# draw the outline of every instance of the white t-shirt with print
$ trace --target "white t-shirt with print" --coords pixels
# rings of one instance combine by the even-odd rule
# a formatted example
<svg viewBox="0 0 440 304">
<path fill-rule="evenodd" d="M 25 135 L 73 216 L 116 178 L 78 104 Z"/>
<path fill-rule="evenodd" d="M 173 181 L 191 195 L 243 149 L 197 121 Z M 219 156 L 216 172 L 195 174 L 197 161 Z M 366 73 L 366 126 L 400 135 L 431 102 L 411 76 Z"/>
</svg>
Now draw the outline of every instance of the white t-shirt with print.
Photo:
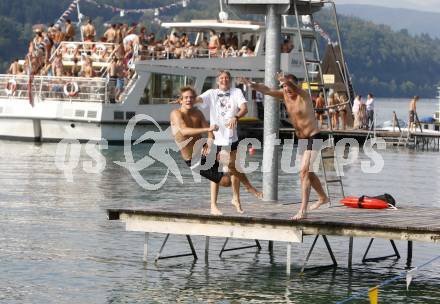
<svg viewBox="0 0 440 304">
<path fill-rule="evenodd" d="M 238 112 L 241 105 L 247 102 L 241 90 L 237 88 L 232 88 L 226 92 L 219 89 L 211 89 L 200 95 L 203 100 L 202 108 L 209 108 L 210 116 L 210 124 L 213 125 L 215 124 L 219 126 L 219 130 L 214 132 L 215 139 L 214 140 L 214 145 L 221 146 L 229 145 L 238 140 L 237 128 L 231 129 L 227 128 L 226 125 L 232 117 L 233 118 Z"/>
</svg>

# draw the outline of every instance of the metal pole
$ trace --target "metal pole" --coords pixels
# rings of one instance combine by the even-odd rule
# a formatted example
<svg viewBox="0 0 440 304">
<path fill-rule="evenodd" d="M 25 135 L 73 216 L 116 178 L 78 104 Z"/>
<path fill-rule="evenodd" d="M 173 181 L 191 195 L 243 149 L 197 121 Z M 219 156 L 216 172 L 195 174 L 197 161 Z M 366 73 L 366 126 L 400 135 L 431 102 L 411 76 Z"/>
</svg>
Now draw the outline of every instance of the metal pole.
<svg viewBox="0 0 440 304">
<path fill-rule="evenodd" d="M 263 175 L 263 186 L 264 200 L 269 201 L 274 201 L 278 199 L 278 147 L 275 140 L 278 138 L 279 126 L 279 102 L 273 97 L 266 95 L 264 102 L 264 137 L 263 166 L 264 170 Z M 266 30 L 266 44 L 265 67 L 265 85 L 271 88 L 277 87 L 276 74 L 280 69 L 281 24 L 281 15 L 276 10 L 276 5 L 267 5 Z"/>
<path fill-rule="evenodd" d="M 287 247 L 286 260 L 286 272 L 287 276 L 290 276 L 291 272 L 291 242 L 287 243 Z"/>
<path fill-rule="evenodd" d="M 144 238 L 144 246 L 143 261 L 146 262 L 147 262 L 148 248 L 148 240 L 149 234 L 150 233 L 146 232 Z"/>
</svg>

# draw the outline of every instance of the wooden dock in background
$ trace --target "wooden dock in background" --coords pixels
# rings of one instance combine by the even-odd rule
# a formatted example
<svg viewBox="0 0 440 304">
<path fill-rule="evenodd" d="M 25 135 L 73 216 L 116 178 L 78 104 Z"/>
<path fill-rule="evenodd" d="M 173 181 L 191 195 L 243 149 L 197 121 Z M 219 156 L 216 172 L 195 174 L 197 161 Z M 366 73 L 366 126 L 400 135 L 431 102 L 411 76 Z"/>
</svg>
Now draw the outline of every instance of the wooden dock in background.
<svg viewBox="0 0 440 304">
<path fill-rule="evenodd" d="M 107 209 L 109 220 L 120 220 L 126 223 L 126 231 L 136 231 L 146 233 L 144 260 L 146 260 L 148 233 L 159 233 L 191 236 L 195 235 L 210 237 L 232 238 L 286 242 L 288 246 L 287 269 L 290 274 L 290 247 L 292 243 L 302 242 L 304 236 L 310 235 L 319 236 L 328 236 L 345 236 L 350 237 L 349 260 L 351 266 L 352 238 L 357 237 L 380 238 L 390 240 L 405 240 L 411 242 L 411 252 L 407 253 L 412 256 L 412 241 L 436 243 L 440 242 L 440 208 L 431 208 L 411 206 L 401 207 L 397 210 L 387 209 L 378 210 L 349 208 L 341 205 L 330 207 L 325 206 L 309 213 L 308 218 L 300 221 L 293 221 L 288 218 L 295 214 L 300 205 L 277 202 L 266 202 L 256 201 L 243 203 L 244 214 L 236 213 L 232 205 L 220 205 L 224 215 L 220 216 L 209 215 L 209 204 L 190 201 L 180 201 L 173 204 L 141 209 Z M 328 247 L 330 253 L 334 259 L 330 248 Z"/>
</svg>

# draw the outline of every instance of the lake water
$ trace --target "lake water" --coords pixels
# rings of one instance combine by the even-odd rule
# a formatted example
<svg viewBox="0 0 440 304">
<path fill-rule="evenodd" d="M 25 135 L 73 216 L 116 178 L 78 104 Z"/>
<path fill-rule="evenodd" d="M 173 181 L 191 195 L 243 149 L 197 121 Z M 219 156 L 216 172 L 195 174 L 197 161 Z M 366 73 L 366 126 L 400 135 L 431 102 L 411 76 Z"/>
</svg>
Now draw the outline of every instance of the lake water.
<svg viewBox="0 0 440 304">
<path fill-rule="evenodd" d="M 224 239 L 212 239 L 208 265 L 203 258 L 204 238 L 194 237 L 196 249 L 201 258 L 195 262 L 189 257 L 161 261 L 156 265 L 151 262 L 163 239 L 163 235 L 151 235 L 149 264 L 142 263 L 143 233 L 126 232 L 123 223 L 106 220 L 106 209 L 157 206 L 165 202 L 193 199 L 209 202 L 209 185 L 205 180 L 200 184 L 191 183 L 191 174 L 178 155 L 174 154 L 183 176 L 183 185 L 172 174 L 159 191 L 147 191 L 139 187 L 127 170 L 113 162 L 124 161 L 123 147 L 111 146 L 102 152 L 106 160 L 105 170 L 97 174 L 84 172 L 81 164 L 92 159 L 83 150 L 78 165 L 73 171 L 73 182 L 69 182 L 56 166 L 54 157 L 57 145 L 0 141 L 0 270 L 0 303 L 269 303 L 331 303 L 345 299 L 353 292 L 364 290 L 400 273 L 405 269 L 406 242 L 396 242 L 403 259 L 364 264 L 360 262 L 369 239 L 355 238 L 354 266 L 351 274 L 346 267 L 348 238 L 329 237 L 339 266 L 333 270 L 307 272 L 301 276 L 297 274 L 313 238 L 308 236 L 303 244 L 294 245 L 292 251 L 293 268 L 291 277 L 287 278 L 285 272 L 286 244 L 275 243 L 274 256 L 269 256 L 266 241 L 260 254 L 253 249 L 227 253 L 221 259 L 217 256 Z M 440 154 L 436 152 L 416 152 L 411 150 L 391 148 L 381 152 L 385 168 L 378 174 L 361 173 L 360 162 L 365 156 L 345 168 L 344 187 L 348 195 L 392 193 L 400 205 L 419 205 L 440 207 Z M 380 303 L 438 303 L 440 299 L 440 262 L 438 261 L 419 272 L 407 292 L 404 278 L 380 290 Z M 299 201 L 299 180 L 297 175 L 280 172 L 279 186 L 279 198 Z M 417 266 L 440 254 L 440 246 L 415 242 L 413 265 Z M 406 114 L 407 101 L 377 101 L 377 112 L 385 119 L 387 111 L 396 110 Z M 162 164 L 156 163 L 141 172 L 149 182 L 160 181 L 166 171 Z M 188 249 L 183 237 L 172 236 L 166 249 L 166 254 L 179 253 Z M 327 264 L 330 260 L 320 240 L 309 265 Z M 387 241 L 376 240 L 370 254 L 374 256 L 390 254 L 393 250 Z M 420 101 L 419 112 L 429 116 L 436 108 L 435 101 Z M 230 189 L 222 189 L 220 195 L 221 208 L 230 208 Z M 145 155 L 151 145 L 141 145 L 133 150 L 137 159 Z M 262 173 L 254 172 L 249 178 L 260 189 Z M 261 151 L 256 151 L 252 161 L 262 160 Z M 234 246 L 250 243 L 233 240 Z M 369 303 L 366 298 L 350 303 Z M 243 193 L 243 201 L 250 197 Z"/>
</svg>

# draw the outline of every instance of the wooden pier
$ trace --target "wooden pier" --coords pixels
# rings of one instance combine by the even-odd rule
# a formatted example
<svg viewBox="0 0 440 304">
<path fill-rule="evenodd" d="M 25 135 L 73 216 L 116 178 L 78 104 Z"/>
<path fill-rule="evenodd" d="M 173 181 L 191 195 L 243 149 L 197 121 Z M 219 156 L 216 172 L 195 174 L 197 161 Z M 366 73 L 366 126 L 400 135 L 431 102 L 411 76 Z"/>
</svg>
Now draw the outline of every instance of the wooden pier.
<svg viewBox="0 0 440 304">
<path fill-rule="evenodd" d="M 376 130 L 375 132 L 366 130 L 358 129 L 334 130 L 322 129 L 320 132 L 320 137 L 324 140 L 328 139 L 330 133 L 334 137 L 336 141 L 346 138 L 352 138 L 357 140 L 361 144 L 365 142 L 368 138 L 383 138 L 388 145 L 393 146 L 401 146 L 424 151 L 440 151 L 440 134 L 436 134 L 425 132 L 412 132 L 409 134 L 406 132 L 392 131 Z M 294 135 L 294 128 L 280 128 L 279 135 L 281 139 L 291 139 Z M 254 128 L 249 130 L 245 133 L 247 137 L 258 137 L 257 134 L 262 133 L 263 128 Z"/>
<path fill-rule="evenodd" d="M 353 237 L 380 238 L 390 240 L 408 240 L 408 247 L 407 264 L 410 265 L 412 254 L 412 242 L 416 241 L 436 243 L 440 242 L 440 208 L 431 208 L 411 206 L 401 207 L 397 210 L 386 209 L 378 210 L 358 209 L 350 208 L 340 205 L 329 207 L 324 206 L 318 210 L 310 212 L 307 219 L 296 221 L 289 220 L 290 216 L 294 215 L 298 209 L 300 205 L 277 202 L 268 202 L 254 201 L 243 204 L 244 214 L 236 214 L 232 205 L 221 206 L 225 215 L 215 216 L 209 214 L 208 202 L 200 203 L 192 201 L 180 201 L 172 204 L 144 209 L 107 209 L 109 220 L 120 220 L 125 222 L 127 231 L 145 232 L 144 261 L 147 257 L 148 233 L 156 233 L 186 235 L 193 253 L 185 255 L 197 256 L 189 237 L 195 235 L 207 237 L 205 255 L 209 245 L 209 237 L 233 238 L 255 240 L 287 242 L 287 272 L 290 273 L 290 251 L 292 243 L 302 242 L 304 237 L 310 235 L 316 236 L 314 244 L 318 236 L 323 236 L 334 264 L 337 264 L 327 240 L 326 236 L 345 236 L 350 237 L 348 252 L 348 264 L 351 268 Z M 307 257 L 309 257 L 313 249 L 313 245 Z"/>
</svg>

